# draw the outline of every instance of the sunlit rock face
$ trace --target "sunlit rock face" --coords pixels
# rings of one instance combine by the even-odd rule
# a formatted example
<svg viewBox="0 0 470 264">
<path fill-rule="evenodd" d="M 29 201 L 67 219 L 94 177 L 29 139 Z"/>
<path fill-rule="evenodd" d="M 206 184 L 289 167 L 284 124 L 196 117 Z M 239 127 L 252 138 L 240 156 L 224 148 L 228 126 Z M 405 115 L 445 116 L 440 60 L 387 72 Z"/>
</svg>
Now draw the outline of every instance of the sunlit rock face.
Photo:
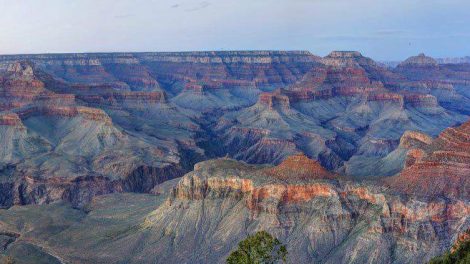
<svg viewBox="0 0 470 264">
<path fill-rule="evenodd" d="M 275 167 L 254 166 L 227 159 L 214 160 L 197 164 L 194 171 L 186 175 L 168 192 L 168 196 L 145 220 L 145 227 L 155 231 L 171 227 L 175 244 L 170 243 L 166 236 L 159 238 L 158 252 L 174 252 L 173 248 L 181 249 L 182 254 L 164 254 L 163 259 L 177 258 L 181 261 L 198 261 L 223 262 L 230 251 L 245 234 L 265 229 L 274 234 L 287 244 L 291 261 L 300 263 L 387 262 L 391 261 L 425 263 L 433 256 L 451 246 L 458 233 L 468 229 L 468 215 L 470 208 L 467 200 L 434 198 L 434 196 L 404 197 L 397 194 L 403 190 L 393 188 L 389 189 L 373 183 L 355 183 L 327 172 L 316 163 L 301 155 L 294 155 Z M 199 230 L 203 225 L 203 235 Z M 187 236 L 194 238 L 188 241 Z"/>
<path fill-rule="evenodd" d="M 355 182 L 343 176 L 330 173 L 316 162 L 300 154 L 287 157 L 279 166 L 265 165 L 252 165 L 227 158 L 204 161 L 196 164 L 193 170 L 181 178 L 171 180 L 155 186 L 152 191 L 153 195 L 115 194 L 94 197 L 92 202 L 86 206 L 86 212 L 70 209 L 66 204 L 56 203 L 39 207 L 13 207 L 0 215 L 0 222 L 9 245 L 5 252 L 19 260 L 23 257 L 16 251 L 25 244 L 42 253 L 41 258 L 53 258 L 68 262 L 114 262 L 124 260 L 128 263 L 152 262 L 157 263 L 179 262 L 184 263 L 224 263 L 228 255 L 246 235 L 265 229 L 287 245 L 290 261 L 297 263 L 357 263 L 372 262 L 427 263 L 429 259 L 451 248 L 469 227 L 470 204 L 467 198 L 452 196 L 443 197 L 428 193 L 410 193 L 398 186 L 383 185 L 380 181 Z M 74 197 L 81 186 L 94 186 L 95 195 L 106 193 L 106 185 L 96 179 L 81 179 L 70 192 L 66 192 L 64 198 Z M 412 147 L 432 145 L 431 139 L 422 134 L 408 132 L 403 141 L 404 145 Z M 61 194 L 56 190 L 47 189 L 51 198 Z M 60 227 L 61 232 L 55 232 Z"/>
<path fill-rule="evenodd" d="M 412 152 L 408 153 L 405 169 L 399 175 L 386 180 L 393 186 L 413 195 L 422 195 L 434 197 L 439 196 L 464 199 L 469 200 L 469 195 L 470 181 L 469 177 L 470 173 L 470 122 L 466 122 L 461 126 L 444 130 L 436 139 L 432 140 L 422 135 L 414 136 L 423 143 L 417 145 Z"/>
</svg>

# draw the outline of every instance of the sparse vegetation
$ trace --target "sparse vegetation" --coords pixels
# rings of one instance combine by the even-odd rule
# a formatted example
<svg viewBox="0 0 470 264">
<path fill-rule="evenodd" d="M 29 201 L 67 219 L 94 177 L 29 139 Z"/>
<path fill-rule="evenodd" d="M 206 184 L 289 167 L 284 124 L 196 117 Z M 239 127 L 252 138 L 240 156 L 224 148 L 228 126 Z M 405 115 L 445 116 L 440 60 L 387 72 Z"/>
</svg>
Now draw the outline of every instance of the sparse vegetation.
<svg viewBox="0 0 470 264">
<path fill-rule="evenodd" d="M 448 252 L 445 254 L 441 256 L 435 258 L 430 261 L 430 264 L 470 264 L 470 239 L 469 239 L 460 244 L 453 252 Z"/>
<path fill-rule="evenodd" d="M 250 236 L 249 236 L 244 240 L 239 243 L 237 250 L 233 251 L 227 259 L 227 264 L 259 264 L 282 263 L 286 263 L 288 253 L 285 245 L 282 244 L 279 240 L 275 238 L 266 231 L 260 231 L 255 234 Z"/>
</svg>

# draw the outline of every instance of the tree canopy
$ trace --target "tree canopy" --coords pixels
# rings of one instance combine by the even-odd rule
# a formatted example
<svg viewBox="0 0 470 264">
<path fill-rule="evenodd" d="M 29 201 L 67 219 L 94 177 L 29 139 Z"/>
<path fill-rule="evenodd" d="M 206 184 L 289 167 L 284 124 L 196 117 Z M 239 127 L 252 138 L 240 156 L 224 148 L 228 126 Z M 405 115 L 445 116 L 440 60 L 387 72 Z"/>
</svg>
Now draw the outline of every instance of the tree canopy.
<svg viewBox="0 0 470 264">
<path fill-rule="evenodd" d="M 443 255 L 435 258 L 430 261 L 430 264 L 469 264 L 470 262 L 470 239 L 467 239 L 454 248 L 456 250 L 454 250 Z M 470 235 L 470 230 L 466 233 Z"/>
<path fill-rule="evenodd" d="M 227 264 L 266 264 L 275 263 L 286 262 L 288 253 L 285 245 L 284 245 L 276 238 L 275 238 L 266 231 L 260 231 L 255 234 L 249 236 L 238 244 L 238 248 L 230 254 L 230 255 L 227 259 Z"/>
</svg>

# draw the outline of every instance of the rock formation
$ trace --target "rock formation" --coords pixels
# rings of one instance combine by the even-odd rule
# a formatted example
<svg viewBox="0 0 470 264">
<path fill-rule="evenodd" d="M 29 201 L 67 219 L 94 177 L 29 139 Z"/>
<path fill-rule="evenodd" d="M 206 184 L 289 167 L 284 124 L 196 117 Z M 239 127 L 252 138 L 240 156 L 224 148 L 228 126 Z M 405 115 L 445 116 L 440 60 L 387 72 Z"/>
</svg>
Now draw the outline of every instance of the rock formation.
<svg viewBox="0 0 470 264">
<path fill-rule="evenodd" d="M 469 200 L 470 177 L 470 137 L 469 133 L 470 129 L 470 121 L 458 127 L 445 129 L 436 139 L 431 141 L 425 136 L 418 136 L 418 140 L 422 142 L 416 145 L 414 150 L 408 154 L 405 169 L 397 176 L 387 179 L 391 186 L 409 194 L 435 197 L 439 196 L 464 199 Z"/>
<path fill-rule="evenodd" d="M 333 52 L 323 59 L 306 52 L 258 51 L 229 52 L 58 54 L 0 56 L 0 206 L 7 208 L 0 213 L 1 253 L 20 260 L 32 255 L 46 262 L 80 263 L 147 262 L 218 263 L 223 261 L 236 244 L 248 234 L 265 229 L 288 245 L 290 260 L 296 263 L 423 263 L 448 249 L 462 232 L 468 229 L 469 204 L 468 179 L 470 173 L 469 100 L 470 68 L 464 65 L 439 65 L 425 55 L 410 59 L 394 69 L 386 68 L 357 52 Z"/>
</svg>

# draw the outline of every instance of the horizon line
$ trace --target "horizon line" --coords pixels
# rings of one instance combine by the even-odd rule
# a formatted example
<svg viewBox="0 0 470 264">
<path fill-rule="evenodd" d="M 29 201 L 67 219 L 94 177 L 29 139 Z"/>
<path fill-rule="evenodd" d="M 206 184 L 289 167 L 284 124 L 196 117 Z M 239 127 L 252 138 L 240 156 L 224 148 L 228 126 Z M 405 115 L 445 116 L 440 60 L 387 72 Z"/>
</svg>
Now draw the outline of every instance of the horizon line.
<svg viewBox="0 0 470 264">
<path fill-rule="evenodd" d="M 364 56 L 363 52 L 356 50 L 331 50 L 328 54 L 324 56 L 318 55 L 309 50 L 305 49 L 285 49 L 240 49 L 228 50 L 223 49 L 219 50 L 183 50 L 175 51 L 177 50 L 159 51 L 94 51 L 72 52 L 50 52 L 28 53 L 0 53 L 0 57 L 28 56 L 60 55 L 89 55 L 120 54 L 141 54 L 164 53 L 174 54 L 181 53 L 219 53 L 242 52 L 274 52 L 301 53 L 308 53 L 311 55 L 323 58 L 327 56 L 333 52 L 359 52 L 362 56 L 367 57 L 369 56 Z M 420 51 L 419 53 L 411 55 L 404 59 L 374 59 L 373 57 L 369 57 L 376 61 L 383 62 L 397 62 L 405 60 L 408 58 L 422 54 L 426 54 Z M 436 57 L 428 56 L 435 59 L 462 58 L 470 57 L 470 55 L 464 55 L 462 56 Z"/>
</svg>

